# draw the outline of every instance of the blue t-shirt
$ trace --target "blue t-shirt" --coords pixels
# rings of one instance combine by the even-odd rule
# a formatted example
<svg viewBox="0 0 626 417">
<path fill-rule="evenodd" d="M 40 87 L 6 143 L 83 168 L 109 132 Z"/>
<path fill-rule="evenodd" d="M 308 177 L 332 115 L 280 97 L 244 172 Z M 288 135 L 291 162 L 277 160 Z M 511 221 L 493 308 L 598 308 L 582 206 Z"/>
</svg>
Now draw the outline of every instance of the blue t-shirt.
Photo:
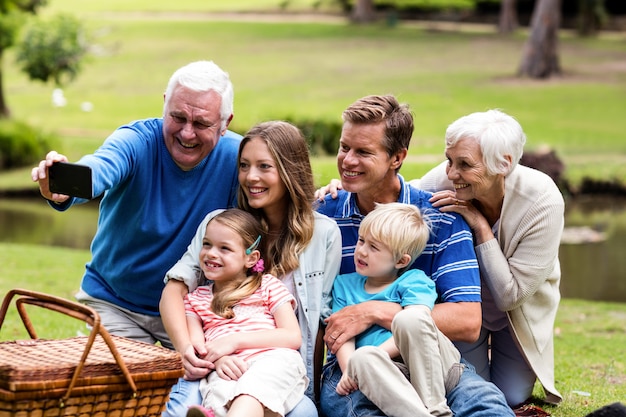
<svg viewBox="0 0 626 417">
<path fill-rule="evenodd" d="M 423 252 L 415 261 L 411 267 L 424 271 L 435 283 L 439 297 L 437 302 L 481 302 L 479 271 L 471 231 L 462 216 L 452 213 L 442 213 L 428 201 L 432 194 L 412 187 L 398 174 L 401 186 L 398 202 L 416 205 L 424 215 L 429 217 L 432 227 L 432 233 Z M 364 216 L 359 212 L 356 202 L 356 195 L 339 189 L 338 197 L 334 200 L 329 194 L 316 210 L 336 220 L 342 235 L 342 261 L 340 273 L 344 274 L 356 271 L 353 257 L 358 237 L 359 228 Z"/>
<path fill-rule="evenodd" d="M 344 307 L 367 301 L 383 301 L 396 303 L 404 307 L 411 305 L 424 305 L 432 309 L 434 305 L 437 295 L 434 282 L 419 269 L 411 269 L 404 273 L 383 290 L 377 293 L 369 293 L 365 291 L 366 277 L 355 272 L 337 276 L 333 284 L 332 297 L 332 307 L 334 313 Z M 355 337 L 356 348 L 363 346 L 378 346 L 393 336 L 391 331 L 378 325 L 374 325 Z"/>
<path fill-rule="evenodd" d="M 184 253 L 205 215 L 215 209 L 235 206 L 238 186 L 237 154 L 241 136 L 229 131 L 220 139 L 214 149 L 199 165 L 185 172 L 176 165 L 165 145 L 163 135 L 163 122 L 160 117 L 136 121 L 122 126 L 112 133 L 94 154 L 84 156 L 77 162 L 92 167 L 93 196 L 103 195 L 100 205 L 98 227 L 91 245 L 92 260 L 87 264 L 81 287 L 89 295 L 142 314 L 159 316 L 159 302 L 164 284 L 163 277 Z M 65 204 L 52 206 L 61 210 L 85 201 L 73 198 Z"/>
</svg>

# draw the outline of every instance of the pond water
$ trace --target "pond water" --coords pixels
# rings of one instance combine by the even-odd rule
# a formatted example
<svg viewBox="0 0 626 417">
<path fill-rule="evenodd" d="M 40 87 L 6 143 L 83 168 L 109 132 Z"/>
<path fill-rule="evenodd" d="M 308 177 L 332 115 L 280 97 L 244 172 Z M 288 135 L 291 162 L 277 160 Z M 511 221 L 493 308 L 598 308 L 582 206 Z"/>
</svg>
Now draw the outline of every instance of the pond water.
<svg viewBox="0 0 626 417">
<path fill-rule="evenodd" d="M 584 238 L 582 243 L 561 243 L 560 256 L 562 273 L 561 290 L 563 297 L 596 300 L 626 302 L 626 199 L 618 199 L 589 198 L 573 202 L 569 201 L 566 206 L 566 230 L 575 231 L 574 238 Z M 69 212 L 59 213 L 52 209 L 41 199 L 16 200 L 12 199 L 0 199 L 0 242 L 28 243 L 88 249 L 97 224 L 97 203 L 93 202 L 83 206 L 72 208 Z"/>
<path fill-rule="evenodd" d="M 560 259 L 562 272 L 561 291 L 564 297 L 609 301 L 626 302 L 626 199 L 586 198 L 583 200 L 567 204 L 565 217 L 566 223 L 566 230 L 584 226 L 589 230 L 598 232 L 601 240 L 575 244 L 562 243 L 560 249 Z M 591 235 L 592 241 L 595 236 Z"/>
</svg>

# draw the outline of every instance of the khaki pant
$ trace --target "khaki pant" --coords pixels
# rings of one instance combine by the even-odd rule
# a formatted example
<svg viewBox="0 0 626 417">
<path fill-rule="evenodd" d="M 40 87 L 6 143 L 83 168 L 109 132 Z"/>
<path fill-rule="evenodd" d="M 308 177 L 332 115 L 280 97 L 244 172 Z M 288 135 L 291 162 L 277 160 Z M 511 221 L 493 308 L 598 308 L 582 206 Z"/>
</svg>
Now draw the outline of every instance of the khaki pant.
<svg viewBox="0 0 626 417">
<path fill-rule="evenodd" d="M 358 382 L 359 388 L 363 394 L 387 415 L 391 417 L 407 417 L 452 416 L 445 397 L 446 392 L 445 383 L 452 367 L 459 369 L 460 354 L 451 342 L 436 328 L 428 308 L 423 306 L 408 307 L 396 315 L 392 324 L 392 329 L 394 340 L 408 369 L 410 376 L 409 380 L 383 350 L 369 346 L 359 348 L 351 358 L 346 371 L 351 378 Z"/>
</svg>

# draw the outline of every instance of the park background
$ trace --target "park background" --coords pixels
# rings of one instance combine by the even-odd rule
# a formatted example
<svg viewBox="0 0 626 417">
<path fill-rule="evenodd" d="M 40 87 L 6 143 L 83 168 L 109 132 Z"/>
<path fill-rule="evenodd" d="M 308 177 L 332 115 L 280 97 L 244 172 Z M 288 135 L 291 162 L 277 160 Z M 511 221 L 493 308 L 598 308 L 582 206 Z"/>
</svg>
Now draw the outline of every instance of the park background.
<svg viewBox="0 0 626 417">
<path fill-rule="evenodd" d="M 270 0 L 240 1 L 179 1 L 174 3 L 139 1 L 53 0 L 41 13 L 44 18 L 59 12 L 75 14 L 89 30 L 91 49 L 76 79 L 62 88 L 66 105 L 55 108 L 51 100 L 54 85 L 32 82 L 18 69 L 12 52 L 5 53 L 3 81 L 11 116 L 58 136 L 57 148 L 74 160 L 95 149 L 114 128 L 130 120 L 161 115 L 164 84 L 175 69 L 193 60 L 212 59 L 230 73 L 235 87 L 235 118 L 230 128 L 242 133 L 260 120 L 279 119 L 340 123 L 341 111 L 360 96 L 393 93 L 413 108 L 416 126 L 409 157 L 401 172 L 407 178 L 419 177 L 442 159 L 443 134 L 448 123 L 467 113 L 497 107 L 517 117 L 528 135 L 527 152 L 549 146 L 565 163 L 564 175 L 577 191 L 586 178 L 623 184 L 626 174 L 626 33 L 606 30 L 593 37 L 581 38 L 572 30 L 559 30 L 559 53 L 563 74 L 546 80 L 518 79 L 516 72 L 529 31 L 523 27 L 506 36 L 498 34 L 493 24 L 478 24 L 461 21 L 383 20 L 371 25 L 353 25 L 338 11 L 312 7 L 312 1 L 290 1 L 286 8 Z M 558 408 L 546 407 L 556 416 L 580 416 L 606 403 L 626 399 L 626 306 L 621 302 L 590 302 L 575 298 L 562 301 L 556 326 L 557 386 L 566 398 Z M 45 212 L 47 225 L 31 233 L 47 237 L 47 245 L 23 243 L 16 239 L 0 243 L 0 291 L 22 286 L 72 299 L 89 254 L 86 248 L 64 249 L 55 238 L 60 229 L 72 228 L 88 240 L 96 221 L 80 210 L 57 217 L 40 199 L 26 207 L 8 195 L 37 194 L 29 178 L 30 166 L 0 173 L 0 207 L 14 207 L 31 218 Z M 327 182 L 336 172 L 334 155 L 315 154 L 312 160 L 318 186 Z M 52 337 L 73 335 L 81 331 L 79 324 L 62 324 L 51 317 L 40 317 Z M 11 326 L 0 334 L 3 341 L 21 336 L 13 316 L 9 316 Z M 576 197 L 612 206 L 619 197 L 611 197 L 610 204 L 593 195 Z M 622 203 L 617 215 L 623 232 L 626 221 Z M 83 226 L 79 218 L 84 215 L 92 219 L 89 226 Z M 566 196 L 568 205 L 574 205 L 574 196 Z M 599 265 L 606 261 L 600 257 L 593 260 Z M 624 278 L 623 268 L 616 276 Z"/>
</svg>

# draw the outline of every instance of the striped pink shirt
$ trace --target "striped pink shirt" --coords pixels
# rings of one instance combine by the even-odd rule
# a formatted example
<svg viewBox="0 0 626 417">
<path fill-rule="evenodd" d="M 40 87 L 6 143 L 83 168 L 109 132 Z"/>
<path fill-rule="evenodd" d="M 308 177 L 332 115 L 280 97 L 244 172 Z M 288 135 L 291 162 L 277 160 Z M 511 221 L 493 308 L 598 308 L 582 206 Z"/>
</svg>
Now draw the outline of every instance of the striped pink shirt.
<svg viewBox="0 0 626 417">
<path fill-rule="evenodd" d="M 235 316 L 231 319 L 227 319 L 215 314 L 209 309 L 213 298 L 212 283 L 198 288 L 185 296 L 185 308 L 187 316 L 197 317 L 202 323 L 206 341 L 212 341 L 236 332 L 250 332 L 277 328 L 273 315 L 276 309 L 286 302 L 290 302 L 294 310 L 296 306 L 296 300 L 281 281 L 270 274 L 266 274 L 262 278 L 261 284 L 255 292 L 235 305 L 233 309 Z M 270 349 L 264 348 L 262 349 L 246 349 L 234 353 L 246 361 L 250 356 Z"/>
</svg>

